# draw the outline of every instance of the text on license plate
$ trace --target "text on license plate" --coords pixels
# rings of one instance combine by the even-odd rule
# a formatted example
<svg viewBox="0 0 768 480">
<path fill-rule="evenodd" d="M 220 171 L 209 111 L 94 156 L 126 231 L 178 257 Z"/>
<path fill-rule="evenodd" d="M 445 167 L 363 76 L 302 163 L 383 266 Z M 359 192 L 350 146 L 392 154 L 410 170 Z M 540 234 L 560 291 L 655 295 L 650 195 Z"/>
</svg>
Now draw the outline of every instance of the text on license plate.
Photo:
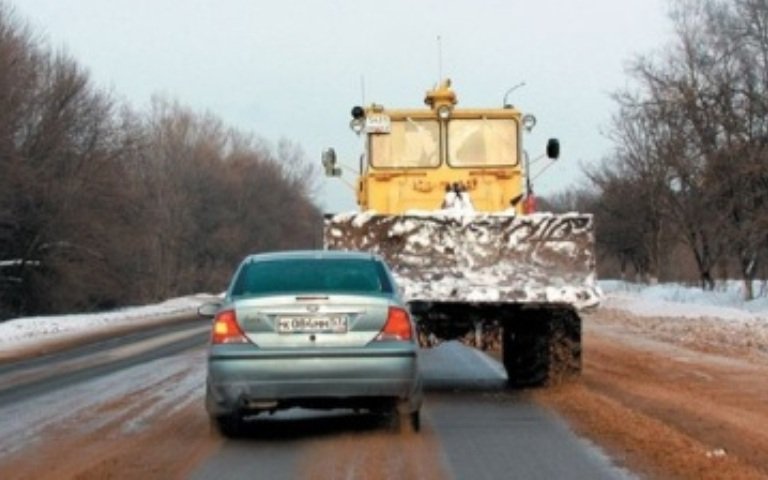
<svg viewBox="0 0 768 480">
<path fill-rule="evenodd" d="M 289 317 L 277 317 L 277 329 L 278 333 L 319 333 L 323 332 L 334 333 L 342 333 L 348 330 L 347 319 L 345 316 L 308 317 L 291 316 Z"/>
</svg>

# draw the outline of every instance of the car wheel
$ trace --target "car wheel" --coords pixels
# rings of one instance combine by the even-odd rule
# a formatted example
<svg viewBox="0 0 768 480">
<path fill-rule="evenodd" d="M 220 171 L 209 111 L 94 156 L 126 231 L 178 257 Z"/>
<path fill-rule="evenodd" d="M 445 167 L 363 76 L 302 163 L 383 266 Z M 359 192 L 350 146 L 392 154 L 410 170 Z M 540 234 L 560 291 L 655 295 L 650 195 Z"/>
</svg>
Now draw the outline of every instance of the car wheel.
<svg viewBox="0 0 768 480">
<path fill-rule="evenodd" d="M 413 432 L 419 432 L 421 427 L 420 414 L 420 410 L 416 410 L 410 414 L 410 418 L 411 426 Z"/>
<path fill-rule="evenodd" d="M 228 438 L 237 438 L 241 436 L 243 432 L 243 420 L 239 415 L 235 414 L 228 414 L 210 418 L 214 427 L 220 434 Z"/>
<path fill-rule="evenodd" d="M 418 410 L 408 413 L 400 412 L 396 409 L 393 409 L 389 414 L 389 429 L 394 433 L 401 433 L 406 432 L 419 433 L 421 425 L 420 418 L 420 411 Z"/>
</svg>

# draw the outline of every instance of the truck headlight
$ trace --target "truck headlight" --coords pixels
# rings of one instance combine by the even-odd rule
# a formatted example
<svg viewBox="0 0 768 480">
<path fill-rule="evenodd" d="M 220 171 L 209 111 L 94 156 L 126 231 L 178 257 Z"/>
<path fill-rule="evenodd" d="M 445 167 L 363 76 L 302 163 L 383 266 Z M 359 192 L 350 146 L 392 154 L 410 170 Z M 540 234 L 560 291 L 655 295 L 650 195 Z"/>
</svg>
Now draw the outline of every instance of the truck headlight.
<svg viewBox="0 0 768 480">
<path fill-rule="evenodd" d="M 523 126 L 529 133 L 534 128 L 537 122 L 535 115 L 527 114 L 523 116 L 522 121 Z"/>
<path fill-rule="evenodd" d="M 356 134 L 360 134 L 363 130 L 365 125 L 365 119 L 366 118 L 363 117 L 359 118 L 353 118 L 350 122 L 350 127 Z"/>
</svg>

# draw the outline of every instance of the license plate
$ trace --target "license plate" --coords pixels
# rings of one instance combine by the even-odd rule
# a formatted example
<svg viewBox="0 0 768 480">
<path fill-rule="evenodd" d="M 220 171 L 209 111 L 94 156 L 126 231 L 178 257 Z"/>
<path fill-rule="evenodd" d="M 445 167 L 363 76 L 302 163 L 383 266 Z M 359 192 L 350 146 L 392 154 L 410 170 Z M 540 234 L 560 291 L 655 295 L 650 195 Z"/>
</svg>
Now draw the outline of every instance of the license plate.
<svg viewBox="0 0 768 480">
<path fill-rule="evenodd" d="M 289 317 L 278 317 L 277 322 L 277 329 L 278 333 L 344 333 L 348 330 L 347 318 L 344 316 L 306 317 L 293 316 Z"/>
</svg>

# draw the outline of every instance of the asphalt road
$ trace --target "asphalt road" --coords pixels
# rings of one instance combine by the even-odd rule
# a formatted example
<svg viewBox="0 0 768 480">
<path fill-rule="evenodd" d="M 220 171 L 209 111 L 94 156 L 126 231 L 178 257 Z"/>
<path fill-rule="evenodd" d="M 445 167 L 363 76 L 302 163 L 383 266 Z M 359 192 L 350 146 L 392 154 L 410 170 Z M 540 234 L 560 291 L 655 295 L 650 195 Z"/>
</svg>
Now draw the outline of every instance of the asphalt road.
<svg viewBox="0 0 768 480">
<path fill-rule="evenodd" d="M 210 440 L 191 458 L 175 453 L 164 458 L 164 462 L 190 463 L 187 476 L 197 479 L 260 478 L 278 479 L 331 478 L 399 479 L 416 478 L 496 479 L 505 478 L 541 478 L 576 479 L 625 478 L 629 475 L 613 466 L 600 450 L 574 435 L 559 416 L 537 405 L 525 392 L 506 391 L 504 373 L 500 365 L 480 352 L 452 343 L 422 352 L 421 359 L 427 392 L 420 433 L 394 431 L 386 418 L 343 411 L 317 412 L 296 409 L 252 420 L 244 438 Z M 135 334 L 42 358 L 0 366 L 0 411 L 14 416 L 14 421 L 0 427 L 11 437 L 0 451 L 0 464 L 4 452 L 34 460 L 35 442 L 51 445 L 54 453 L 38 462 L 56 462 L 55 445 L 70 441 L 76 446 L 85 430 L 102 428 L 106 421 L 116 424 L 109 436 L 134 435 L 136 430 L 124 426 L 141 424 L 145 435 L 154 435 L 155 444 L 138 445 L 149 452 L 163 441 L 164 430 L 150 422 L 138 422 L 135 414 L 123 423 L 120 416 L 132 405 L 154 405 L 150 395 L 163 385 L 163 404 L 183 403 L 190 406 L 196 421 L 205 425 L 202 403 L 202 350 L 208 336 L 207 324 L 197 321 Z M 31 425 L 50 421 L 51 413 L 62 416 L 51 425 L 66 421 L 67 412 L 74 404 L 82 407 L 69 422 L 80 426 L 74 430 Z M 126 474 L 117 462 L 113 470 L 100 470 L 98 474 L 119 477 Z M 90 412 L 114 411 L 114 417 L 103 419 Z M 33 472 L 51 470 L 43 464 L 31 466 Z M 114 402 L 125 407 L 110 409 L 98 405 Z M 184 449 L 177 439 L 166 439 L 183 453 Z M 55 431 L 58 437 L 46 439 L 47 431 Z M 141 458 L 142 451 L 129 453 L 131 458 Z M 197 438 L 211 433 L 195 430 Z M 144 406 L 136 410 L 153 413 Z M 31 414 L 24 407 L 36 406 Z M 160 371 L 168 365 L 169 374 Z M 28 414 L 30 427 L 24 427 Z"/>
<path fill-rule="evenodd" d="M 204 345 L 210 334 L 209 323 L 194 316 L 187 322 L 160 326 L 77 347 L 57 353 L 29 359 L 0 364 L 0 407 L 23 401 L 23 400 L 53 392 L 72 385 L 108 375 L 138 365 Z"/>
<path fill-rule="evenodd" d="M 613 466 L 600 450 L 574 435 L 560 418 L 532 402 L 525 393 L 506 391 L 503 368 L 485 355 L 452 342 L 439 348 L 424 351 L 421 357 L 427 392 L 420 434 L 391 432 L 385 419 L 342 412 L 321 414 L 297 410 L 253 420 L 244 438 L 225 441 L 218 451 L 203 462 L 191 477 L 197 479 L 231 479 L 254 478 L 286 479 L 307 478 L 364 478 L 549 479 L 603 479 L 626 478 L 632 476 Z"/>
</svg>

